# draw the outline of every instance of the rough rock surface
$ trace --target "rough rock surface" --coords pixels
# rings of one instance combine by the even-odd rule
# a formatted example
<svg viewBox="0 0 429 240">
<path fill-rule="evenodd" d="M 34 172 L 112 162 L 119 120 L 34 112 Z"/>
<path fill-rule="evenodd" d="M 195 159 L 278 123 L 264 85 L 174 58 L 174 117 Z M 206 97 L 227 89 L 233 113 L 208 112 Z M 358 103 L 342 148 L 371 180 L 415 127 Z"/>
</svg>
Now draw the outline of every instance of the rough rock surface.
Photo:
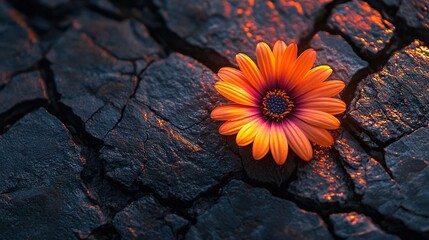
<svg viewBox="0 0 429 240">
<path fill-rule="evenodd" d="M 47 56 L 52 63 L 52 68 L 56 86 L 61 98 L 61 102 L 72 108 L 73 112 L 86 123 L 86 130 L 97 138 L 103 138 L 115 125 L 120 117 L 122 109 L 134 93 L 139 81 L 138 75 L 156 56 L 158 49 L 155 43 L 149 38 L 145 26 L 132 20 L 126 20 L 122 22 L 113 21 L 92 13 L 88 13 L 75 20 L 72 28 L 67 31 L 49 52 Z M 74 51 L 63 52 L 67 48 L 71 48 Z"/>
<path fill-rule="evenodd" d="M 18 72 L 25 71 L 34 65 L 42 57 L 40 48 L 38 44 L 38 38 L 32 29 L 30 29 L 23 16 L 17 11 L 9 6 L 6 2 L 2 0 L 0 3 L 0 36 L 2 36 L 0 39 L 0 89 L 4 85 L 8 83 L 12 75 L 16 74 Z"/>
<path fill-rule="evenodd" d="M 429 60 L 429 48 L 418 41 L 414 42 L 402 50 L 395 52 L 381 71 L 375 73 L 367 77 L 361 82 L 354 99 L 350 105 L 347 114 L 349 118 L 365 130 L 372 139 L 383 145 L 387 144 L 391 142 L 405 134 L 425 125 L 429 122 L 429 65 L 427 64 Z"/>
<path fill-rule="evenodd" d="M 402 1 L 398 11 L 397 16 L 403 20 L 408 27 L 415 31 L 415 36 L 423 37 L 425 41 L 429 41 L 429 1 L 412 0 L 407 1 Z"/>
<path fill-rule="evenodd" d="M 229 0 L 217 1 L 211 2 L 207 1 L 195 0 L 190 1 L 186 4 L 179 0 L 154 0 L 164 18 L 168 28 L 191 44 L 203 48 L 208 48 L 227 58 L 231 63 L 235 63 L 235 53 L 242 52 L 254 57 L 254 51 L 256 44 L 261 41 L 272 43 L 279 39 L 285 40 L 288 42 L 295 42 L 307 35 L 313 30 L 313 21 L 325 13 L 324 7 L 333 0 L 324 0 L 316 2 L 311 0 L 297 1 L 272 1 L 268 0 L 258 1 L 251 0 L 247 1 Z"/>
<path fill-rule="evenodd" d="M 107 146 L 100 151 L 107 164 L 107 174 L 124 185 L 131 185 L 135 180 L 155 191 L 164 198 L 173 198 L 185 202 L 193 200 L 200 194 L 215 186 L 222 178 L 239 170 L 240 161 L 236 154 L 234 154 L 217 134 L 218 123 L 203 117 L 208 116 L 209 112 L 218 102 L 219 97 L 212 87 L 214 83 L 214 75 L 205 67 L 191 58 L 178 54 L 172 54 L 166 59 L 152 64 L 143 74 L 142 79 L 134 100 L 126 107 L 123 117 L 116 128 L 105 139 Z"/>
<path fill-rule="evenodd" d="M 359 144 L 348 132 L 344 131 L 336 142 L 335 147 L 339 154 L 339 157 L 348 175 L 353 183 L 355 193 L 361 197 L 361 202 L 375 209 L 383 214 L 390 214 L 397 209 L 401 198 L 398 187 L 395 182 L 377 161 L 366 153 Z"/>
<path fill-rule="evenodd" d="M 179 229 L 184 227 L 189 222 L 176 214 L 169 213 L 168 209 L 162 206 L 151 196 L 145 196 L 138 200 L 133 202 L 123 210 L 117 214 L 113 220 L 114 225 L 124 239 L 174 239 Z"/>
<path fill-rule="evenodd" d="M 318 32 L 313 38 L 310 44 L 311 48 L 315 49 L 317 53 L 317 57 L 315 65 L 330 65 L 333 69 L 333 73 L 330 77 L 330 79 L 339 79 L 343 81 L 347 84 L 351 81 L 352 77 L 356 75 L 360 71 L 364 69 L 368 66 L 368 63 L 357 56 L 354 52 L 352 48 L 341 36 L 337 35 L 332 35 L 326 32 Z"/>
<path fill-rule="evenodd" d="M 399 240 L 400 238 L 386 233 L 374 224 L 371 219 L 362 214 L 359 214 L 355 212 L 351 212 L 349 213 L 342 213 L 334 214 L 330 215 L 330 220 L 333 224 L 335 234 L 343 239 L 352 240 L 364 239 L 366 240 L 370 239 L 377 240 Z"/>
<path fill-rule="evenodd" d="M 352 192 L 345 180 L 345 175 L 339 163 L 336 158 L 336 155 L 332 153 L 330 148 L 319 148 L 321 147 L 315 149 L 315 156 L 308 162 L 299 162 L 297 173 L 297 179 L 290 184 L 289 191 L 298 198 L 304 199 L 306 201 L 314 202 L 315 204 L 320 205 L 327 203 L 344 203 L 352 197 Z"/>
<path fill-rule="evenodd" d="M 403 199 L 401 206 L 393 216 L 400 219 L 410 228 L 420 232 L 425 232 L 429 237 L 429 204 L 428 206 L 429 190 L 421 185 L 429 182 L 429 140 L 428 142 L 429 127 L 425 127 L 417 130 L 409 135 L 402 138 L 398 141 L 390 145 L 386 149 L 386 163 L 400 189 Z"/>
<path fill-rule="evenodd" d="M 37 72 L 22 73 L 11 78 L 7 84 L 0 88 L 0 114 L 5 112 L 14 106 L 24 101 L 35 100 L 47 100 L 48 96 L 47 97 L 46 86 L 39 73 Z"/>
<path fill-rule="evenodd" d="M 197 222 L 189 231 L 185 239 L 244 239 L 259 239 L 263 238 L 270 239 L 334 239 L 330 235 L 322 219 L 314 213 L 304 211 L 300 209 L 292 202 L 274 197 L 266 189 L 258 189 L 239 181 L 232 180 L 224 189 L 218 202 L 212 207 L 198 217 Z"/>
<path fill-rule="evenodd" d="M 53 239 L 72 239 L 78 236 L 85 237 L 95 228 L 99 226 L 104 221 L 104 217 L 98 206 L 90 199 L 79 177 L 83 167 L 80 158 L 80 149 L 73 142 L 69 133 L 62 123 L 44 110 L 40 109 L 26 116 L 18 122 L 4 134 L 0 136 L 0 161 L 1 165 L 0 174 L 0 210 L 1 222 L 0 226 L 1 238 L 8 239 L 42 239 L 48 236 Z"/>
<path fill-rule="evenodd" d="M 383 50 L 386 47 L 393 35 L 395 28 L 390 22 L 382 18 L 381 14 L 376 10 L 371 8 L 369 4 L 358 0 L 354 0 L 351 2 L 343 4 L 335 7 L 327 25 L 346 37 L 368 58 L 373 57 Z"/>
<path fill-rule="evenodd" d="M 427 1 L 367 0 L 342 1 L 324 0 L 277 1 L 231 0 L 214 1 L 192 0 L 186 4 L 178 0 L 148 0 L 128 1 L 106 0 L 44 0 L 24 1 L 0 0 L 0 188 L 0 239 L 223 239 L 378 239 L 382 238 L 429 239 L 428 160 L 429 99 Z M 331 79 L 339 78 L 348 84 L 340 96 L 349 104 L 334 146 L 330 149 L 314 146 L 316 153 L 311 162 L 303 162 L 291 152 L 285 165 L 278 167 L 270 155 L 259 161 L 252 160 L 251 146 L 237 147 L 234 136 L 223 137 L 217 132 L 221 123 L 211 120 L 209 115 L 213 108 L 226 102 L 213 88 L 219 67 L 235 64 L 234 55 L 241 51 L 253 57 L 256 43 L 263 40 L 272 44 L 279 39 L 315 48 L 318 53 L 317 64 L 329 64 L 334 70 Z"/>
</svg>

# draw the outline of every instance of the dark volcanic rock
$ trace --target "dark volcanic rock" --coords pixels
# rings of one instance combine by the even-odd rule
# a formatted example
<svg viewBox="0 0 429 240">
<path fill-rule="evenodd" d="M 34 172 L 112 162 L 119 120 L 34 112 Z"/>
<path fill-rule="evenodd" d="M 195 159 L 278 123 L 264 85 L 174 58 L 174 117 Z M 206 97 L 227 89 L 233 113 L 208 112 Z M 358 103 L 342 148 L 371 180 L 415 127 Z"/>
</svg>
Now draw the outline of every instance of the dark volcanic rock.
<svg viewBox="0 0 429 240">
<path fill-rule="evenodd" d="M 383 214 L 388 215 L 392 214 L 400 205 L 401 198 L 398 187 L 395 182 L 375 159 L 372 158 L 360 147 L 358 142 L 347 132 L 343 131 L 340 138 L 335 142 L 335 147 L 339 154 L 340 159 L 347 173 L 353 182 L 355 193 L 361 196 L 361 200 L 363 204 L 370 206 Z"/>
<path fill-rule="evenodd" d="M 51 8 L 53 9 L 61 6 L 62 5 L 66 4 L 70 2 L 70 0 L 37 0 L 35 1 L 42 5 L 46 7 Z"/>
<path fill-rule="evenodd" d="M 98 206 L 92 204 L 80 179 L 80 174 L 82 170 L 82 163 L 79 158 L 80 150 L 73 142 L 65 126 L 44 110 L 38 110 L 27 115 L 8 130 L 5 134 L 0 136 L 0 183 L 0 210 L 1 222 L 0 226 L 1 238 L 8 239 L 73 239 L 79 236 L 84 237 L 93 229 L 100 225 L 105 219 Z"/>
<path fill-rule="evenodd" d="M 46 87 L 38 72 L 28 72 L 30 73 L 25 73 L 12 77 L 12 78 L 7 85 L 3 86 L 0 91 L 0 114 L 8 110 L 12 107 L 21 102 L 29 100 L 42 99 L 47 100 L 48 96 L 47 97 Z"/>
<path fill-rule="evenodd" d="M 338 203 L 343 204 L 352 197 L 352 192 L 347 184 L 345 175 L 339 163 L 334 159 L 335 155 L 332 153 L 330 148 L 326 148 L 316 147 L 314 156 L 312 160 L 308 162 L 301 161 L 298 166 L 297 175 L 297 179 L 290 184 L 288 191 L 298 198 L 321 205 L 325 203 Z"/>
<path fill-rule="evenodd" d="M 333 0 L 311 1 L 313 0 L 295 1 L 278 1 L 274 2 L 265 0 L 261 1 L 248 0 L 250 1 L 227 0 L 223 1 L 207 1 L 195 0 L 189 1 L 185 4 L 179 0 L 156 0 L 155 2 L 164 18 L 169 29 L 193 45 L 198 47 L 211 49 L 223 56 L 227 57 L 231 63 L 235 63 L 235 56 L 239 51 L 254 57 L 256 42 L 265 41 L 269 43 L 273 43 L 277 40 L 284 40 L 288 43 L 295 42 L 312 31 L 313 21 L 323 14 L 325 5 Z"/>
<path fill-rule="evenodd" d="M 368 63 L 357 56 L 354 52 L 352 48 L 341 36 L 337 35 L 331 35 L 326 32 L 318 32 L 314 37 L 311 42 L 310 46 L 317 51 L 317 57 L 315 65 L 327 65 L 331 66 L 333 70 L 333 74 L 331 75 L 330 79 L 338 79 L 344 81 L 347 85 L 353 76 L 359 71 L 367 67 Z"/>
<path fill-rule="evenodd" d="M 317 215 L 300 209 L 292 202 L 272 196 L 267 190 L 255 188 L 239 181 L 232 180 L 225 188 L 218 202 L 212 207 L 198 217 L 197 222 L 189 231 L 184 239 L 333 239 L 322 219 Z"/>
<path fill-rule="evenodd" d="M 142 24 L 129 20 L 122 22 L 117 22 L 92 14 L 83 16 L 75 21 L 72 28 L 66 32 L 48 54 L 48 58 L 52 63 L 56 86 L 61 96 L 61 102 L 72 108 L 73 112 L 86 123 L 86 130 L 97 138 L 103 138 L 115 125 L 120 118 L 121 110 L 133 94 L 138 83 L 138 73 L 154 58 L 158 48 L 152 40 L 148 38 L 146 30 Z"/>
<path fill-rule="evenodd" d="M 219 100 L 223 98 L 214 90 L 214 85 L 216 77 L 211 70 L 194 60 L 181 54 L 171 54 L 167 60 L 159 61 L 151 65 L 144 73 L 140 84 L 135 96 L 137 100 L 145 104 L 151 109 L 155 111 L 159 116 L 180 129 L 186 129 L 209 117 L 210 112 L 220 103 Z"/>
<path fill-rule="evenodd" d="M 270 185 L 274 187 L 279 187 L 287 181 L 296 171 L 299 159 L 292 150 L 289 151 L 286 163 L 284 165 L 280 166 L 276 164 L 270 152 L 262 159 L 257 161 L 253 159 L 252 152 L 252 146 L 250 145 L 248 146 L 239 148 L 239 152 L 242 160 L 242 164 L 247 178 L 258 184 Z M 235 136 L 233 136 L 233 140 L 230 144 L 235 146 Z"/>
<path fill-rule="evenodd" d="M 122 120 L 114 130 L 105 138 L 106 147 L 102 149 L 102 156 L 106 161 L 107 174 L 112 178 L 128 186 L 137 181 L 157 192 L 161 197 L 190 201 L 194 199 L 200 194 L 212 188 L 224 178 L 239 169 L 240 163 L 239 158 L 229 150 L 227 145 L 217 131 L 219 124 L 212 121 L 208 116 L 221 97 L 214 92 L 214 74 L 205 67 L 194 60 L 179 54 L 172 54 L 169 58 L 152 64 L 146 71 L 136 95 L 136 99 L 127 104 Z"/>
<path fill-rule="evenodd" d="M 10 80 L 11 75 L 17 73 L 17 72 L 26 70 L 34 65 L 43 56 L 38 45 L 38 40 L 35 33 L 30 29 L 25 20 L 17 11 L 11 8 L 5 3 L 6 1 L 1 0 L 0 3 L 0 78 L 0 88 Z"/>
<path fill-rule="evenodd" d="M 384 20 L 379 12 L 371 8 L 368 3 L 362 1 L 354 0 L 352 2 L 339 5 L 339 6 L 334 9 L 327 25 L 344 35 L 351 40 L 360 51 L 368 57 L 372 57 L 376 55 L 386 47 L 393 35 L 393 32 L 395 28 L 391 23 L 386 20 Z"/>
<path fill-rule="evenodd" d="M 382 3 L 383 4 L 388 7 L 397 8 L 401 4 L 401 0 L 369 0 L 368 2 L 372 4 Z"/>
<path fill-rule="evenodd" d="M 356 193 L 362 196 L 362 203 L 371 207 L 387 217 L 396 219 L 401 221 L 409 228 L 421 233 L 427 237 L 429 232 L 429 193 L 425 184 L 429 179 L 428 157 L 429 147 L 427 136 L 429 128 L 427 127 L 418 130 L 411 134 L 390 145 L 385 149 L 386 153 L 385 157 L 387 166 L 393 175 L 394 181 L 388 174 L 379 163 L 366 154 L 354 139 L 347 132 L 343 132 L 341 140 L 337 141 L 335 146 L 339 153 L 347 172 L 353 181 Z"/>
<path fill-rule="evenodd" d="M 420 42 L 416 41 L 404 49 L 396 52 L 395 52 L 386 65 L 381 71 L 369 76 L 360 83 L 358 87 L 358 91 L 355 98 L 350 105 L 347 114 L 349 118 L 360 126 L 375 139 L 384 145 L 395 140 L 402 135 L 410 132 L 422 126 L 426 126 L 429 121 L 429 47 L 422 46 Z"/>
<path fill-rule="evenodd" d="M 344 213 L 334 214 L 330 215 L 330 219 L 333 224 L 335 235 L 343 239 L 352 240 L 356 240 L 360 239 L 364 240 L 399 240 L 400 238 L 386 233 L 375 225 L 369 218 L 364 215 L 353 212 L 348 213 Z"/>
<path fill-rule="evenodd" d="M 113 220 L 113 225 L 122 237 L 124 239 L 175 239 L 178 230 L 186 225 L 188 221 L 177 215 L 169 213 L 168 209 L 162 206 L 151 196 L 146 196 L 132 203 L 120 212 L 116 214 L 115 218 Z"/>
<path fill-rule="evenodd" d="M 417 130 L 411 134 L 402 138 L 398 141 L 390 145 L 386 149 L 386 163 L 398 185 L 400 189 L 401 193 L 404 197 L 401 207 L 393 216 L 400 219 L 410 228 L 420 232 L 425 232 L 429 237 L 429 190 L 427 186 L 429 182 L 429 143 L 428 139 L 429 131 L 429 127 L 425 127 Z"/>
<path fill-rule="evenodd" d="M 402 1 L 398 12 L 397 16 L 403 20 L 407 26 L 411 28 L 415 33 L 415 37 L 422 37 L 425 41 L 429 42 L 429 2 L 426 0 L 409 0 L 405 1 Z"/>
</svg>

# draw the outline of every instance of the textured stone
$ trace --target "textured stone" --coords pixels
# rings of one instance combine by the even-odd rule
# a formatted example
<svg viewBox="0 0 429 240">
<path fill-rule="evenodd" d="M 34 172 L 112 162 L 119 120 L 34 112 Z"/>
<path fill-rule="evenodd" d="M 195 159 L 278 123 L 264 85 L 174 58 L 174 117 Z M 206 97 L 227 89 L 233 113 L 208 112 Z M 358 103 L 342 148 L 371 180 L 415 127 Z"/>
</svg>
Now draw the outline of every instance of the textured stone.
<svg viewBox="0 0 429 240">
<path fill-rule="evenodd" d="M 207 118 L 215 106 L 219 105 L 222 98 L 214 89 L 214 85 L 216 77 L 211 70 L 192 59 L 179 54 L 172 54 L 168 59 L 159 61 L 151 65 L 144 73 L 140 84 L 135 96 L 136 100 L 146 104 L 149 108 L 154 110 L 159 116 L 180 129 L 186 129 Z"/>
<path fill-rule="evenodd" d="M 239 51 L 254 57 L 255 46 L 257 42 L 264 41 L 269 43 L 273 43 L 277 40 L 284 40 L 288 43 L 297 41 L 311 32 L 315 19 L 323 14 L 325 5 L 333 0 L 311 1 L 313 0 L 293 1 L 259 1 L 250 0 L 248 1 L 230 0 L 216 1 L 209 1 L 195 0 L 189 1 L 185 4 L 179 0 L 156 0 L 155 3 L 160 9 L 169 29 L 191 44 L 199 47 L 212 49 L 221 55 L 227 57 L 231 63 L 235 63 L 235 56 Z"/>
<path fill-rule="evenodd" d="M 28 72 L 30 73 L 25 73 L 12 77 L 8 84 L 3 86 L 0 90 L 0 114 L 8 110 L 12 107 L 24 101 L 40 99 L 47 100 L 47 96 L 46 87 L 38 72 Z"/>
<path fill-rule="evenodd" d="M 333 73 L 330 77 L 330 79 L 339 79 L 343 81 L 348 84 L 353 76 L 361 70 L 367 67 L 368 63 L 357 56 L 350 45 L 339 35 L 332 35 L 326 32 L 318 32 L 311 41 L 310 46 L 317 51 L 317 57 L 315 65 L 329 65 L 333 69 Z"/>
<path fill-rule="evenodd" d="M 225 187 L 219 200 L 216 204 L 198 217 L 196 224 L 192 226 L 185 238 L 186 239 L 333 239 L 322 219 L 318 215 L 300 209 L 292 202 L 274 197 L 266 190 L 255 188 L 237 180 L 233 180 Z"/>
<path fill-rule="evenodd" d="M 119 213 L 118 212 L 113 220 L 113 224 L 116 230 L 119 232 L 123 239 L 175 239 L 177 234 L 177 230 L 184 226 L 188 223 L 188 221 L 177 215 L 169 213 L 168 209 L 162 206 L 151 196 L 145 196 L 136 201 L 133 202 Z M 174 225 L 180 226 L 178 228 Z"/>
<path fill-rule="evenodd" d="M 368 240 L 399 240 L 400 238 L 386 233 L 374 224 L 371 219 L 362 214 L 359 214 L 355 212 L 348 213 L 343 213 L 333 214 L 329 216 L 330 220 L 333 224 L 335 235 L 342 238 L 342 239 L 353 240 L 363 239 Z"/>
<path fill-rule="evenodd" d="M 319 205 L 326 203 L 338 203 L 343 204 L 352 197 L 352 192 L 347 184 L 345 175 L 339 163 L 334 159 L 335 155 L 332 153 L 330 148 L 315 147 L 315 153 L 313 159 L 308 162 L 301 161 L 298 166 L 297 175 L 297 179 L 290 184 L 288 191 L 298 198 L 315 203 Z"/>
<path fill-rule="evenodd" d="M 379 12 L 371 8 L 368 3 L 358 0 L 354 0 L 351 2 L 342 4 L 335 8 L 334 9 L 330 18 L 328 21 L 328 26 L 350 39 L 356 47 L 360 49 L 360 51 L 368 57 L 373 57 L 385 48 L 393 35 L 393 32 L 395 28 L 391 23 L 386 20 L 384 20 Z"/>
<path fill-rule="evenodd" d="M 373 74 L 364 79 L 358 86 L 358 91 L 355 98 L 350 105 L 347 113 L 348 117 L 360 126 L 373 138 L 378 141 L 383 145 L 393 141 L 402 135 L 410 132 L 422 126 L 425 126 L 429 121 L 429 65 L 427 64 L 429 60 L 429 47 L 422 46 L 420 42 L 416 41 L 404 49 L 396 52 L 395 52 L 381 71 Z"/>
<path fill-rule="evenodd" d="M 93 204 L 81 182 L 80 175 L 82 168 L 82 163 L 79 158 L 80 150 L 73 142 L 70 135 L 64 125 L 44 110 L 38 110 L 27 115 L 9 129 L 5 134 L 0 136 L 0 178 L 0 211 L 1 221 L 0 228 L 1 238 L 8 239 L 73 239 L 79 236 L 83 237 L 87 235 L 104 221 L 104 217 L 98 206 Z"/>
<path fill-rule="evenodd" d="M 415 33 L 415 37 L 422 37 L 424 41 L 429 41 L 429 2 L 425 0 L 409 0 L 405 1 L 401 1 L 401 4 L 397 16 L 404 21 L 406 25 L 412 29 Z"/>
<path fill-rule="evenodd" d="M 339 157 L 346 171 L 353 183 L 355 193 L 360 196 L 363 204 L 370 206 L 385 215 L 391 215 L 399 207 L 401 199 L 399 189 L 394 180 L 392 180 L 388 174 L 376 160 L 372 158 L 361 148 L 359 144 L 347 131 L 343 131 L 340 137 L 336 140 L 335 147 L 339 154 Z"/>
<path fill-rule="evenodd" d="M 61 102 L 71 107 L 74 113 L 86 123 L 86 130 L 97 138 L 103 138 L 115 125 L 119 119 L 122 109 L 134 93 L 138 83 L 138 74 L 152 59 L 157 50 L 156 45 L 148 38 L 144 25 L 128 20 L 121 22 L 117 22 L 92 14 L 81 17 L 74 22 L 73 27 L 65 33 L 47 55 L 52 64 L 56 84 L 58 91 L 61 95 Z M 140 59 L 144 61 L 131 61 Z M 111 34 L 112 30 L 116 34 Z"/>
<path fill-rule="evenodd" d="M 258 184 L 270 185 L 273 187 L 280 187 L 296 172 L 297 166 L 298 161 L 300 161 L 293 151 L 289 151 L 289 153 L 285 164 L 279 167 L 275 162 L 270 152 L 263 159 L 256 161 L 253 159 L 252 150 L 252 145 L 248 146 L 239 148 L 239 153 L 241 157 L 242 161 L 243 168 L 245 172 L 247 178 Z M 233 136 L 234 140 L 229 144 L 236 145 L 235 138 L 237 136 Z"/>
<path fill-rule="evenodd" d="M 429 143 L 428 139 L 429 131 L 429 127 L 425 127 L 417 130 L 409 135 L 402 138 L 398 141 L 390 145 L 385 149 L 386 153 L 385 157 L 387 166 L 390 170 L 400 189 L 400 191 L 404 198 L 400 207 L 394 215 L 396 218 L 400 219 L 410 228 L 420 232 L 424 232 L 429 238 L 429 190 L 426 185 L 429 181 Z"/>
<path fill-rule="evenodd" d="M 3 85 L 8 83 L 12 75 L 18 72 L 27 70 L 35 64 L 40 59 L 42 54 L 38 45 L 38 39 L 35 33 L 30 29 L 23 16 L 22 16 L 15 10 L 9 7 L 6 3 L 6 1 L 1 0 L 0 3 L 0 79 L 0 89 Z"/>
<path fill-rule="evenodd" d="M 240 163 L 239 158 L 229 150 L 227 145 L 217 131 L 219 123 L 212 121 L 208 116 L 221 97 L 214 92 L 214 74 L 201 64 L 189 58 L 179 54 L 173 54 L 168 58 L 153 64 L 146 70 L 134 100 L 127 105 L 122 120 L 118 125 L 105 139 L 107 146 L 102 149 L 102 156 L 106 161 L 107 174 L 112 178 L 128 186 L 137 181 L 157 192 L 161 197 L 190 201 L 220 182 L 221 180 L 239 169 Z"/>
<path fill-rule="evenodd" d="M 119 8 L 114 5 L 111 1 L 107 0 L 89 0 L 89 4 L 110 14 L 119 15 L 121 14 L 121 12 Z"/>
<path fill-rule="evenodd" d="M 372 3 L 376 4 L 374 3 L 380 2 L 384 4 L 384 5 L 388 7 L 392 7 L 397 8 L 401 4 L 401 0 L 369 0 L 368 2 L 372 4 Z"/>
<path fill-rule="evenodd" d="M 66 4 L 70 2 L 70 0 L 37 0 L 38 3 L 46 7 L 53 9 L 61 6 L 62 5 Z"/>
</svg>

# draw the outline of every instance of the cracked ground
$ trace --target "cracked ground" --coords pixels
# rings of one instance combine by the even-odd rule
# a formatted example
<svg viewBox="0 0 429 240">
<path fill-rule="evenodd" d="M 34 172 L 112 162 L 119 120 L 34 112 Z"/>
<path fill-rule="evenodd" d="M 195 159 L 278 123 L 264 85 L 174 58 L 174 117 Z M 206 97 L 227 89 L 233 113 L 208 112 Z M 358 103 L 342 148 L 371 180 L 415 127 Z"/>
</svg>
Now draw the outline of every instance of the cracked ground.
<svg viewBox="0 0 429 240">
<path fill-rule="evenodd" d="M 425 0 L 296 0 L 225 0 L 219 1 L 197 0 L 34 0 L 30 1 L 0 0 L 0 239 L 330 239 L 429 239 L 429 3 Z M 310 46 L 317 51 L 317 64 L 328 64 L 335 70 L 330 79 L 342 79 L 347 86 L 340 96 L 349 106 L 341 117 L 342 128 L 335 132 L 335 144 L 330 148 L 315 147 L 313 159 L 308 164 L 291 153 L 285 165 L 278 167 L 269 156 L 258 162 L 251 159 L 250 147 L 237 148 L 232 137 L 218 135 L 219 123 L 209 119 L 210 110 L 226 101 L 213 89 L 221 66 L 235 66 L 235 53 L 242 52 L 254 57 L 255 44 L 261 40 L 272 44 L 278 39 L 297 43 L 301 52 Z"/>
</svg>

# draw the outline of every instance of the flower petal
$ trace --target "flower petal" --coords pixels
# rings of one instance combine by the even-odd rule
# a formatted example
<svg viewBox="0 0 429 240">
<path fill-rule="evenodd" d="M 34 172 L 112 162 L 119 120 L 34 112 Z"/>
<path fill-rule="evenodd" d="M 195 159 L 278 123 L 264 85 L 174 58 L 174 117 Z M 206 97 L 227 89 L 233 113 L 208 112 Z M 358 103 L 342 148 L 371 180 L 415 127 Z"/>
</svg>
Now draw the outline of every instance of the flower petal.
<svg viewBox="0 0 429 240">
<path fill-rule="evenodd" d="M 315 88 L 328 78 L 332 73 L 332 68 L 326 65 L 321 65 L 314 68 L 307 72 L 307 73 L 304 77 L 301 84 L 296 85 L 294 91 L 298 93 L 305 93 Z"/>
<path fill-rule="evenodd" d="M 258 119 L 253 120 L 242 127 L 239 131 L 237 135 L 236 140 L 237 145 L 241 146 L 245 146 L 253 142 L 256 135 L 258 131 L 258 127 L 260 126 L 261 121 L 258 117 Z"/>
<path fill-rule="evenodd" d="M 286 161 L 288 153 L 288 143 L 285 132 L 282 125 L 273 123 L 271 126 L 270 139 L 270 147 L 271 153 L 275 161 L 278 165 L 283 165 Z"/>
<path fill-rule="evenodd" d="M 227 104 L 225 105 L 216 107 L 211 113 L 211 118 L 215 120 L 226 121 L 230 120 L 228 121 L 238 120 L 256 115 L 256 114 L 260 113 L 259 109 L 254 107 L 245 106 L 238 104 Z"/>
<path fill-rule="evenodd" d="M 215 89 L 222 95 L 226 98 L 236 103 L 249 106 L 257 106 L 257 101 L 258 99 L 251 94 L 240 87 L 235 85 L 234 84 L 222 81 L 220 81 L 215 83 Z"/>
<path fill-rule="evenodd" d="M 319 98 L 309 99 L 307 101 L 299 102 L 299 107 L 305 109 L 309 109 L 316 110 L 328 113 L 334 115 L 343 113 L 346 109 L 346 104 L 340 99 L 333 98 L 327 97 L 323 97 Z"/>
<path fill-rule="evenodd" d="M 266 43 L 262 42 L 257 44 L 256 51 L 257 62 L 260 70 L 265 80 L 265 86 L 271 87 L 271 88 L 275 87 L 274 83 L 275 79 L 275 59 L 273 54 L 270 48 Z"/>
<path fill-rule="evenodd" d="M 281 65 L 279 72 L 280 76 L 278 82 L 280 88 L 286 88 L 291 80 L 292 75 L 293 71 L 296 61 L 298 49 L 296 44 L 293 43 L 288 46 L 287 47 L 283 54 L 280 61 L 281 61 L 280 65 Z"/>
<path fill-rule="evenodd" d="M 310 99 L 324 97 L 331 97 L 336 95 L 342 91 L 344 89 L 345 85 L 343 81 L 337 80 L 331 80 L 324 82 L 321 84 L 316 88 L 312 89 L 312 90 L 300 95 L 298 94 L 296 97 L 303 101 Z"/>
<path fill-rule="evenodd" d="M 287 138 L 288 139 L 288 143 L 292 150 L 302 159 L 307 161 L 311 160 L 312 156 L 313 156 L 312 147 L 308 139 L 302 131 L 291 121 L 287 121 L 283 126 L 284 126 L 284 130 Z"/>
<path fill-rule="evenodd" d="M 247 80 L 259 93 L 263 92 L 264 88 L 264 79 L 261 73 L 256 65 L 251 58 L 242 53 L 240 53 L 236 55 L 236 59 L 240 69 Z"/>
<path fill-rule="evenodd" d="M 273 52 L 275 60 L 275 80 L 276 82 L 280 79 L 281 75 L 282 64 L 284 57 L 283 59 L 283 55 L 287 47 L 287 46 L 283 41 L 279 40 L 275 43 L 275 44 L 273 48 Z"/>
<path fill-rule="evenodd" d="M 294 113 L 294 116 L 307 123 L 316 127 L 322 128 L 330 130 L 334 130 L 338 128 L 340 126 L 340 122 L 337 118 L 332 115 L 325 112 L 315 110 L 307 109 L 300 109 Z"/>
<path fill-rule="evenodd" d="M 233 121 L 228 121 L 223 123 L 219 128 L 219 133 L 223 135 L 232 135 L 237 134 L 242 127 L 248 123 L 255 119 L 255 116 L 251 116 L 253 117 L 244 118 L 239 120 Z"/>
<path fill-rule="evenodd" d="M 255 96 L 259 96 L 259 92 L 248 82 L 246 78 L 240 70 L 234 68 L 228 67 L 224 67 L 219 70 L 218 74 L 219 78 L 226 82 L 228 82 L 240 87 L 244 89 L 248 92 Z"/>
<path fill-rule="evenodd" d="M 316 57 L 316 52 L 312 49 L 307 49 L 300 55 L 296 61 L 292 75 L 290 79 L 291 83 L 290 81 L 289 89 L 293 89 L 297 84 L 302 83 L 304 77 L 314 64 Z"/>
<path fill-rule="evenodd" d="M 315 127 L 304 122 L 298 119 L 294 118 L 294 122 L 304 133 L 309 140 L 321 146 L 327 147 L 332 145 L 334 143 L 334 139 L 333 137 L 327 130 L 320 128 Z"/>
<path fill-rule="evenodd" d="M 252 151 L 253 157 L 255 160 L 259 160 L 263 158 L 268 152 L 269 151 L 270 135 L 270 124 L 264 122 L 258 126 L 257 131 L 253 144 Z"/>
</svg>

